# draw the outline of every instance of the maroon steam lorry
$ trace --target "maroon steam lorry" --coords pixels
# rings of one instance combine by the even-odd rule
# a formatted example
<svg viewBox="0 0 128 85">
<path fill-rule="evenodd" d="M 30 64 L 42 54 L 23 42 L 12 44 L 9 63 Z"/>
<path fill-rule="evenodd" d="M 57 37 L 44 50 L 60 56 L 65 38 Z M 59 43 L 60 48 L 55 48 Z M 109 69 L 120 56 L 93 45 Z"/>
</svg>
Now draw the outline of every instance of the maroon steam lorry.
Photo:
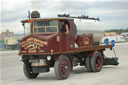
<svg viewBox="0 0 128 85">
<path fill-rule="evenodd" d="M 106 48 L 112 49 L 112 45 L 101 45 L 100 43 L 101 37 L 102 39 L 103 33 L 102 26 L 96 25 L 100 23 L 98 18 L 91 18 L 87 16 L 72 17 L 72 16 L 64 14 L 65 15 L 57 15 L 60 17 L 56 18 L 45 18 L 41 19 L 40 16 L 39 12 L 35 11 L 34 10 L 31 14 L 31 18 L 27 20 L 23 20 L 21 21 L 26 31 L 25 32 L 26 36 L 20 41 L 20 50 L 19 55 L 21 56 L 20 60 L 22 60 L 24 64 L 23 67 L 24 73 L 27 78 L 30 79 L 36 78 L 39 74 L 39 73 L 48 72 L 50 71 L 50 68 L 54 67 L 55 73 L 58 79 L 65 79 L 68 77 L 74 66 L 80 65 L 81 66 L 85 66 L 89 72 L 97 72 L 101 71 L 103 65 L 118 65 L 118 63 L 116 59 L 110 59 L 105 57 L 104 52 Z"/>
</svg>

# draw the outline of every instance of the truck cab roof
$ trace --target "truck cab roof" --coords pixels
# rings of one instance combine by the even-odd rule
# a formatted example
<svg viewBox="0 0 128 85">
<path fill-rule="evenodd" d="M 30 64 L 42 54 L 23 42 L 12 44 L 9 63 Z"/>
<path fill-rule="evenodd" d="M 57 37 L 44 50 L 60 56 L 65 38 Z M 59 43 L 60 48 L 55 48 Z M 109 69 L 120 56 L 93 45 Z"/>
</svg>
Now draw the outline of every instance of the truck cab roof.
<svg viewBox="0 0 128 85">
<path fill-rule="evenodd" d="M 23 20 L 20 21 L 23 23 L 28 22 L 28 20 L 73 20 L 73 18 L 64 18 L 66 17 L 62 18 L 57 17 L 53 18 L 34 18 Z"/>
</svg>

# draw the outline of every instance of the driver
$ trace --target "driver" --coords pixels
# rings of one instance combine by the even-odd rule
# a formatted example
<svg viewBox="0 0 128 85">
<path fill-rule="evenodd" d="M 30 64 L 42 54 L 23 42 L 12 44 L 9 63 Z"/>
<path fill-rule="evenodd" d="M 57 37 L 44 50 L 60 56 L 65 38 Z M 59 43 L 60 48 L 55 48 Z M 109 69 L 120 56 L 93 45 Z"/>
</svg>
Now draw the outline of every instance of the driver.
<svg viewBox="0 0 128 85">
<path fill-rule="evenodd" d="M 65 26 L 66 30 L 66 34 L 67 33 L 69 32 L 69 28 L 67 23 Z"/>
<path fill-rule="evenodd" d="M 63 32 L 69 33 L 67 32 L 69 32 L 69 28 L 68 24 L 66 24 L 63 22 L 61 22 L 61 27 L 62 25 L 61 30 Z"/>
</svg>

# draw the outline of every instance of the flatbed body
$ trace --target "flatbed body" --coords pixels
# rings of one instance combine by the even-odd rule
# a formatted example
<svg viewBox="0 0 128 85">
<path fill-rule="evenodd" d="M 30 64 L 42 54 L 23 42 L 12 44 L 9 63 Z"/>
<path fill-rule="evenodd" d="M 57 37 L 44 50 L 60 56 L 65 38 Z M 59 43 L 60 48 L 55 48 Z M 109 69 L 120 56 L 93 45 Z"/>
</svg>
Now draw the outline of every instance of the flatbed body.
<svg viewBox="0 0 128 85">
<path fill-rule="evenodd" d="M 42 53 L 22 53 L 22 55 L 49 55 L 62 54 L 66 54 L 75 53 L 86 52 L 98 50 L 100 51 L 101 49 L 103 51 L 108 48 L 108 49 L 112 49 L 112 45 L 102 45 L 98 46 L 88 46 L 75 48 L 71 51 L 63 52 L 56 52 Z M 20 54 L 21 54 L 21 53 L 20 52 Z"/>
</svg>

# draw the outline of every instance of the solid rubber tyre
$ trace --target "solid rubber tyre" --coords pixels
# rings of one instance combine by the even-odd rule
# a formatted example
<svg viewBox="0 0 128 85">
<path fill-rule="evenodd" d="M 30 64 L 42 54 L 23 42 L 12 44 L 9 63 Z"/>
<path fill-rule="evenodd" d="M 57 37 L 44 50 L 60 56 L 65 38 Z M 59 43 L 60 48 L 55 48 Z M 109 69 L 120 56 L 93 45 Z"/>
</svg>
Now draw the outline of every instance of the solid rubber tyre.
<svg viewBox="0 0 128 85">
<path fill-rule="evenodd" d="M 92 56 L 90 61 L 92 61 L 90 63 L 92 72 L 97 72 L 101 71 L 103 63 L 103 57 L 101 53 L 102 52 L 96 51 L 94 55 L 95 56 Z"/>
<path fill-rule="evenodd" d="M 88 72 L 92 72 L 91 67 L 90 60 L 91 56 L 87 56 L 86 59 L 85 64 L 88 71 Z"/>
<path fill-rule="evenodd" d="M 24 63 L 23 68 L 24 73 L 25 75 L 28 79 L 32 79 L 36 78 L 39 74 L 40 73 L 33 73 L 31 68 L 30 64 L 28 64 Z"/>
<path fill-rule="evenodd" d="M 54 68 L 55 70 L 56 77 L 60 80 L 62 80 L 67 79 L 70 74 L 71 70 L 71 63 L 68 57 L 64 55 L 61 55 L 60 59 L 56 61 L 55 62 Z"/>
</svg>

